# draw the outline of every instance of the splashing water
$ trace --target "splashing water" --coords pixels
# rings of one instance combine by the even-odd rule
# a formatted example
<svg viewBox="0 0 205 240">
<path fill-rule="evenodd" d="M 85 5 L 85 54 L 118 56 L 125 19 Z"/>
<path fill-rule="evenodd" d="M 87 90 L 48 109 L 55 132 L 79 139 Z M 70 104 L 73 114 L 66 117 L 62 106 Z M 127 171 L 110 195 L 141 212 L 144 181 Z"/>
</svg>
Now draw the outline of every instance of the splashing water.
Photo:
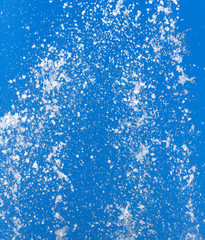
<svg viewBox="0 0 205 240">
<path fill-rule="evenodd" d="M 188 90 L 194 79 L 187 76 L 183 61 L 185 50 L 182 43 L 183 35 L 178 29 L 179 13 L 179 5 L 177 0 L 167 0 L 131 1 L 115 0 L 91 2 L 71 1 L 65 3 L 55 0 L 49 2 L 53 15 L 57 5 L 58 11 L 54 21 L 48 20 L 50 25 L 48 39 L 39 40 L 32 43 L 32 48 L 37 54 L 28 71 L 9 81 L 10 87 L 16 94 L 10 110 L 0 120 L 1 173 L 0 182 L 0 239 L 182 239 L 202 239 L 199 233 L 199 222 L 197 218 L 196 176 L 198 172 L 197 167 L 192 163 L 193 141 L 195 133 L 188 104 L 190 95 Z"/>
</svg>

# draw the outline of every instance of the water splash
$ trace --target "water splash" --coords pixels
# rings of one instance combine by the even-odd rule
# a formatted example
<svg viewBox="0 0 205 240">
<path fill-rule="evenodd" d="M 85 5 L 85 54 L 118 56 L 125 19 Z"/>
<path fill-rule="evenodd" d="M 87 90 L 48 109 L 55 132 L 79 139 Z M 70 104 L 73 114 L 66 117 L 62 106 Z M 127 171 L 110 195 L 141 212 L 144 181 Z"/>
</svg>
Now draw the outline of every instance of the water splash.
<svg viewBox="0 0 205 240">
<path fill-rule="evenodd" d="M 17 98 L 13 101 L 12 110 L 0 119 L 1 142 L 1 190 L 0 195 L 1 223 L 6 232 L 1 229 L 0 236 L 6 239 L 125 239 L 201 239 L 199 232 L 199 224 L 194 210 L 197 206 L 195 194 L 197 167 L 192 164 L 191 157 L 193 146 L 194 130 L 188 105 L 188 85 L 195 79 L 188 77 L 183 63 L 184 47 L 182 43 L 183 35 L 178 31 L 179 7 L 177 0 L 139 2 L 109 0 L 96 3 L 50 1 L 51 5 L 58 3 L 61 8 L 60 15 L 50 30 L 54 42 L 33 43 L 32 48 L 38 50 L 39 57 L 28 73 L 22 73 L 22 77 L 10 80 L 11 88 L 15 89 Z"/>
</svg>

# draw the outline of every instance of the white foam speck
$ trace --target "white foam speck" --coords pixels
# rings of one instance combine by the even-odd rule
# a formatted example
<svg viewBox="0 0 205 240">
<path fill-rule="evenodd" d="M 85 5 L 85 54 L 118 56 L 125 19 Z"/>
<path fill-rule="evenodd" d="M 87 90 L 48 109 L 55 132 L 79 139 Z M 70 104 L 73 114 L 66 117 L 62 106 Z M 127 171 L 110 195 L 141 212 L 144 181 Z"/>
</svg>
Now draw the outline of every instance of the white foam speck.
<svg viewBox="0 0 205 240">
<path fill-rule="evenodd" d="M 60 229 L 55 231 L 56 236 L 56 240 L 63 240 L 63 238 L 67 235 L 68 227 L 69 226 L 66 226 Z"/>
</svg>

